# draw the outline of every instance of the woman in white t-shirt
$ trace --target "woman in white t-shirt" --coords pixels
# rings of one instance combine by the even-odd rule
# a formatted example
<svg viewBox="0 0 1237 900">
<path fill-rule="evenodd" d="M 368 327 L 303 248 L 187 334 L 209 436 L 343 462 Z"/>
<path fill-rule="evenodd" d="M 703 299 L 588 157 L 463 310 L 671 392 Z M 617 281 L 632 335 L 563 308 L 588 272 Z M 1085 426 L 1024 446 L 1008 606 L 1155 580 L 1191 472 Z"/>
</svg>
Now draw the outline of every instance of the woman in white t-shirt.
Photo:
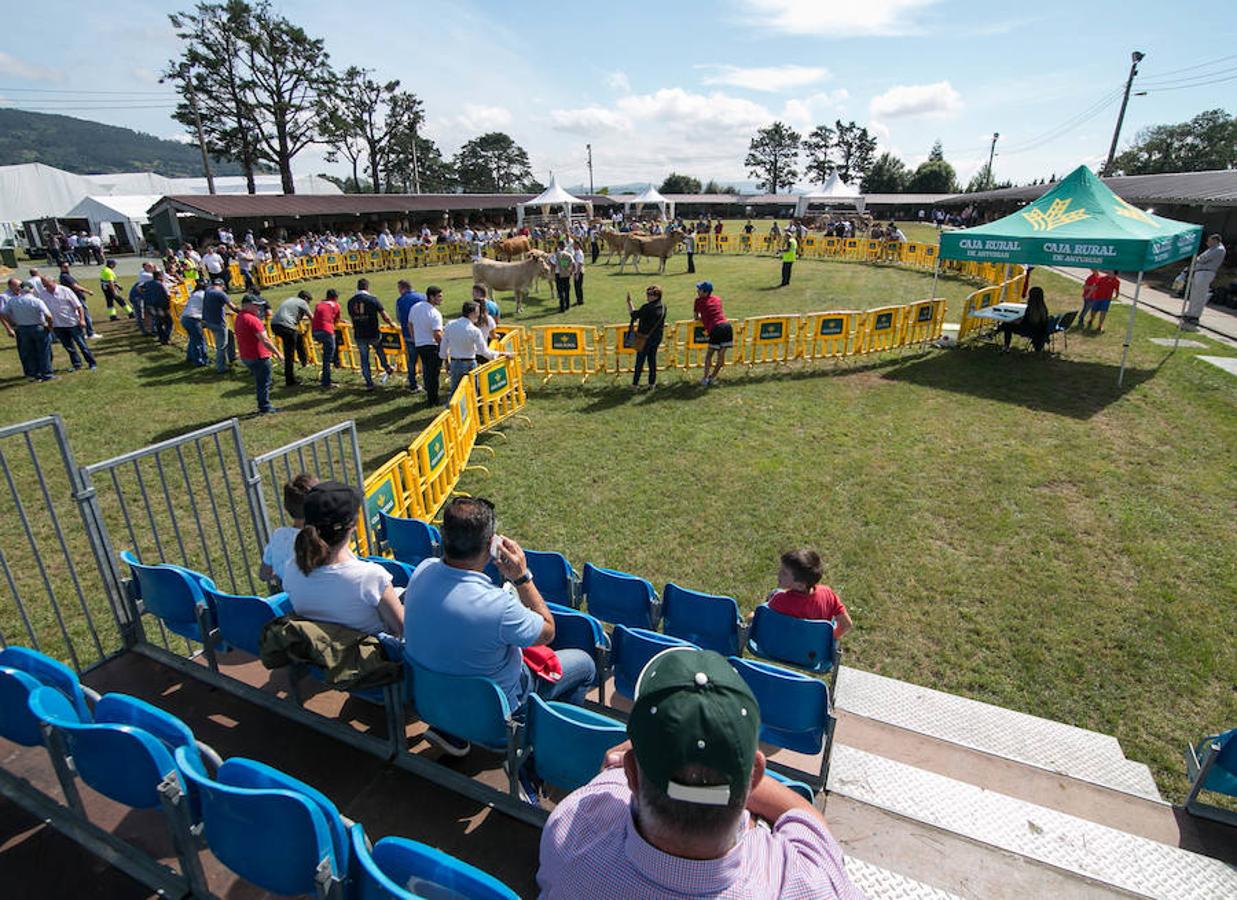
<svg viewBox="0 0 1237 900">
<path fill-rule="evenodd" d="M 295 539 L 295 561 L 284 570 L 283 585 L 296 615 L 313 620 L 338 624 L 379 637 L 388 656 L 398 660 L 402 651 L 404 608 L 393 587 L 390 574 L 379 565 L 357 559 L 350 549 L 350 541 L 355 530 L 362 499 L 359 490 L 338 482 L 328 481 L 314 486 L 305 496 L 304 507 L 305 525 Z"/>
<path fill-rule="evenodd" d="M 208 357 L 202 324 L 204 295 L 205 288 L 203 281 L 198 281 L 189 295 L 179 320 L 188 337 L 186 356 L 188 364 L 197 367 L 208 366 Z"/>
<path fill-rule="evenodd" d="M 281 584 L 286 568 L 295 562 L 294 541 L 304 525 L 304 500 L 309 490 L 318 484 L 318 479 L 310 474 L 301 473 L 283 487 L 283 505 L 285 511 L 292 521 L 292 525 L 279 527 L 271 534 L 262 556 L 259 578 L 277 590 L 281 590 Z"/>
</svg>

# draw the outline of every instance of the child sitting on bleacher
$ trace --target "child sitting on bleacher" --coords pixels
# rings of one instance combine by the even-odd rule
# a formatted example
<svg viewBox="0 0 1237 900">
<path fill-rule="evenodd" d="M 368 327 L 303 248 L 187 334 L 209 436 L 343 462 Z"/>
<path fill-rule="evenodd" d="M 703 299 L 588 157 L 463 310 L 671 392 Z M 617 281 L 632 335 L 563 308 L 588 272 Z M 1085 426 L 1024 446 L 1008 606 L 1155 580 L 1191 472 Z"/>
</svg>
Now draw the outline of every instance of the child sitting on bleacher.
<svg viewBox="0 0 1237 900">
<path fill-rule="evenodd" d="M 272 533 L 263 553 L 259 576 L 277 591 L 281 587 L 285 569 L 294 559 L 294 544 L 297 535 L 304 526 L 304 499 L 309 490 L 319 482 L 312 474 L 301 473 L 284 486 L 284 509 L 292 520 L 292 525 L 278 528 Z"/>
<path fill-rule="evenodd" d="M 771 592 L 766 600 L 769 607 L 779 613 L 801 619 L 834 620 L 834 638 L 839 638 L 852 627 L 853 623 L 845 606 L 835 592 L 829 587 L 819 583 L 823 574 L 822 557 L 814 550 L 807 548 L 783 553 L 780 559 L 781 565 L 778 575 L 778 589 Z"/>
</svg>

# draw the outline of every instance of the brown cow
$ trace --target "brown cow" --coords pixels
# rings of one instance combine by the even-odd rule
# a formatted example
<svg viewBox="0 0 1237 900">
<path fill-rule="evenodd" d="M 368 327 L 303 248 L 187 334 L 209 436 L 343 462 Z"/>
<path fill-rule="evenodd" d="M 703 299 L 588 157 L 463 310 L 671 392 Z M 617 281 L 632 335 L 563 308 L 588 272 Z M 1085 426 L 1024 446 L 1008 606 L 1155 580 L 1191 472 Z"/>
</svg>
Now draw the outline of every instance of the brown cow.
<svg viewBox="0 0 1237 900">
<path fill-rule="evenodd" d="M 522 311 L 524 300 L 530 288 L 537 278 L 542 277 L 549 279 L 551 275 L 549 265 L 544 257 L 533 256 L 518 262 L 506 262 L 491 260 L 474 260 L 473 265 L 473 283 L 485 285 L 487 289 L 487 295 L 492 295 L 495 290 L 511 290 L 515 294 L 517 314 Z"/>
<path fill-rule="evenodd" d="M 606 260 L 606 265 L 610 264 L 613 256 L 616 251 L 621 253 L 625 241 L 628 236 L 627 233 L 612 231 L 602 231 L 600 235 L 605 245 L 608 252 Z"/>
<path fill-rule="evenodd" d="M 684 238 L 684 232 L 676 229 L 664 235 L 653 237 L 643 235 L 627 234 L 622 249 L 622 257 L 620 263 L 620 274 L 624 271 L 627 259 L 632 256 L 635 261 L 635 271 L 639 273 L 639 262 L 641 255 L 660 258 L 658 273 L 664 273 L 667 259 L 676 252 L 677 246 Z"/>
<path fill-rule="evenodd" d="M 495 245 L 498 255 L 507 261 L 511 261 L 518 258 L 522 258 L 530 250 L 530 239 L 526 236 L 516 236 L 497 241 Z"/>
</svg>

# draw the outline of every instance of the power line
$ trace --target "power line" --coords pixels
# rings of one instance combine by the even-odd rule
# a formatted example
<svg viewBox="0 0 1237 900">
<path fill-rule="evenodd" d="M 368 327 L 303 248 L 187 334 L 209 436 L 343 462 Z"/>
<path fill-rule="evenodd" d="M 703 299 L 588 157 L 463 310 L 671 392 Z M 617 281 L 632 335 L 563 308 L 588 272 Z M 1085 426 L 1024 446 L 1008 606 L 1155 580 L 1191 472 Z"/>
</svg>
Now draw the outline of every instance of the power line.
<svg viewBox="0 0 1237 900">
<path fill-rule="evenodd" d="M 1237 80 L 1237 74 L 1222 78 L 1190 84 L 1185 84 L 1148 89 L 1148 93 L 1154 93 L 1209 86 L 1215 84 L 1225 83 Z"/>
<path fill-rule="evenodd" d="M 1121 96 L 1122 88 L 1115 88 L 1088 107 L 1066 120 L 1038 135 L 1013 144 L 1002 151 L 1003 155 L 1015 154 L 1035 149 L 1061 137 L 1108 109 Z"/>
<path fill-rule="evenodd" d="M 1149 80 L 1154 81 L 1162 80 L 1170 76 L 1174 76 L 1184 72 L 1192 71 L 1201 68 L 1205 68 L 1220 63 L 1235 59 L 1237 59 L 1237 54 L 1234 54 L 1190 66 L 1157 74 L 1150 76 Z"/>
<path fill-rule="evenodd" d="M 157 104 L 155 105 L 98 105 L 40 108 L 9 106 L 0 106 L 0 109 L 10 109 L 14 110 L 50 114 L 56 114 L 69 111 L 122 110 L 165 109 L 176 109 L 176 104 Z"/>
<path fill-rule="evenodd" d="M 1182 78 L 1140 82 L 1140 86 L 1163 87 L 1178 85 L 1185 85 L 1191 82 L 1197 82 L 1237 72 L 1237 65 L 1227 68 L 1198 73 L 1192 76 L 1187 76 Z"/>
<path fill-rule="evenodd" d="M 37 93 L 70 94 L 113 95 L 146 95 L 169 96 L 169 92 L 165 90 L 128 90 L 124 91 L 102 90 L 70 89 L 50 89 L 30 88 L 8 87 L 0 86 L 0 91 L 11 93 Z"/>
</svg>

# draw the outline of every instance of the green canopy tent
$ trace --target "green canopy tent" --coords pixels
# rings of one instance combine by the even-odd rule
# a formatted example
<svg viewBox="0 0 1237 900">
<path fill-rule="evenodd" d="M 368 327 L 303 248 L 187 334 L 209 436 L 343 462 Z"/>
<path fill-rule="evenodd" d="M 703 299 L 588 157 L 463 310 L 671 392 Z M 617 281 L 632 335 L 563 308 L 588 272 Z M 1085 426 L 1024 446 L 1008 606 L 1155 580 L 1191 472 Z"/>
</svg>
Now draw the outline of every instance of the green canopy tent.
<svg viewBox="0 0 1237 900">
<path fill-rule="evenodd" d="M 948 259 L 982 262 L 1085 267 L 1139 273 L 1127 326 L 1118 384 L 1122 383 L 1134 326 L 1135 313 L 1144 272 L 1195 255 L 1201 241 L 1202 227 L 1152 215 L 1122 200 L 1086 167 L 1080 166 L 1040 198 L 1019 211 L 991 223 L 941 234 L 939 260 Z"/>
</svg>

